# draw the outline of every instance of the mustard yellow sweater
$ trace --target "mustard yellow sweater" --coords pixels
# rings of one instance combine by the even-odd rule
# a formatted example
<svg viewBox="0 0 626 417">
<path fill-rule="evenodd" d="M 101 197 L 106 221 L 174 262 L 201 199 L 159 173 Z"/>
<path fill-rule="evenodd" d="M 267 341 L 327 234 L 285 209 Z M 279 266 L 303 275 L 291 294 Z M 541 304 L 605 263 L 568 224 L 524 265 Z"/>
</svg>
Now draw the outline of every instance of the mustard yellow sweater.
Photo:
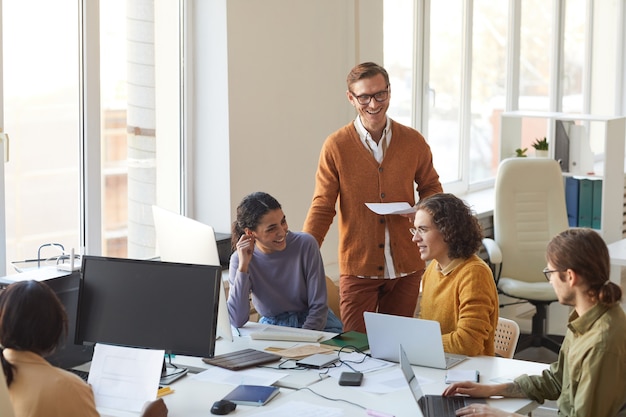
<svg viewBox="0 0 626 417">
<path fill-rule="evenodd" d="M 498 299 L 497 291 L 491 270 L 484 261 L 477 256 L 473 255 L 456 266 L 448 275 L 444 275 L 440 272 L 437 261 L 433 260 L 428 266 L 423 276 L 422 283 L 423 288 L 419 314 L 420 318 L 438 321 L 441 325 L 444 349 L 447 352 L 472 356 L 483 355 L 494 356 L 494 336 L 499 314 Z"/>
<path fill-rule="evenodd" d="M 325 142 L 320 154 L 313 200 L 302 230 L 311 233 L 321 246 L 336 213 L 336 204 L 338 200 L 339 251 L 338 255 L 341 274 L 365 276 L 383 276 L 384 259 L 385 225 L 389 227 L 390 241 L 395 271 L 399 273 L 410 273 L 424 268 L 424 263 L 420 258 L 416 245 L 412 242 L 409 230 L 412 226 L 405 217 L 398 215 L 381 216 L 374 213 L 364 205 L 368 202 L 407 202 L 414 206 L 416 189 L 421 198 L 443 191 L 438 175 L 433 166 L 430 148 L 419 132 L 391 120 L 392 139 L 380 165 L 361 141 L 352 122 L 330 135 Z"/>
</svg>

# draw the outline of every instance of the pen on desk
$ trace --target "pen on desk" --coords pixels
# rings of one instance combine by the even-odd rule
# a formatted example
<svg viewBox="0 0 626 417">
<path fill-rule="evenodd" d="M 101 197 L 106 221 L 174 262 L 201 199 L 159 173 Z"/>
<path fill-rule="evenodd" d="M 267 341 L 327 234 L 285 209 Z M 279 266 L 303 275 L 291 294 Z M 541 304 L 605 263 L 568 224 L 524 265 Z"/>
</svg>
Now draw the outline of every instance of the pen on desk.
<svg viewBox="0 0 626 417">
<path fill-rule="evenodd" d="M 241 337 L 241 333 L 238 327 L 235 327 L 236 332 L 237 330 L 237 334 L 240 338 Z"/>
<path fill-rule="evenodd" d="M 366 412 L 367 415 L 374 417 L 394 417 L 394 415 L 378 411 L 370 409 L 367 409 Z"/>
</svg>

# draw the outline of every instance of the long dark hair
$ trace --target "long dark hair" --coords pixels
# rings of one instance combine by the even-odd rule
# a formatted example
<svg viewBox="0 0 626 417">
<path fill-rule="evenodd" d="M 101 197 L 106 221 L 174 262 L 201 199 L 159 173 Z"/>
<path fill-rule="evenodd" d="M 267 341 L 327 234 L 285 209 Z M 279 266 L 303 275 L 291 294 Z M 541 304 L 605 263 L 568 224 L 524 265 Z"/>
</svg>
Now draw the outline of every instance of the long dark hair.
<svg viewBox="0 0 626 417">
<path fill-rule="evenodd" d="M 622 291 L 620 287 L 609 280 L 610 268 L 610 257 L 606 244 L 600 235 L 592 229 L 586 228 L 574 228 L 565 230 L 553 238 L 548 245 L 546 257 L 556 270 L 561 271 L 571 269 L 581 276 L 589 286 L 588 294 L 592 297 L 597 298 L 600 303 L 610 305 L 622 300 Z M 563 279 L 561 273 L 559 271 L 559 279 Z"/>
<path fill-rule="evenodd" d="M 67 317 L 64 307 L 52 289 L 44 283 L 32 280 L 13 283 L 0 293 L 0 345 L 4 348 L 9 348 L 21 351 L 30 351 L 43 356 L 53 352 L 56 348 L 62 335 L 67 334 Z M 13 381 L 15 368 L 5 358 L 0 351 L 0 359 L 8 387 Z"/>
<path fill-rule="evenodd" d="M 232 226 L 231 241 L 233 250 L 236 250 L 236 245 L 239 239 L 245 232 L 246 228 L 254 230 L 260 222 L 262 217 L 270 211 L 277 209 L 281 209 L 281 205 L 274 197 L 264 192 L 254 192 L 244 197 L 237 208 L 237 217 Z"/>
</svg>

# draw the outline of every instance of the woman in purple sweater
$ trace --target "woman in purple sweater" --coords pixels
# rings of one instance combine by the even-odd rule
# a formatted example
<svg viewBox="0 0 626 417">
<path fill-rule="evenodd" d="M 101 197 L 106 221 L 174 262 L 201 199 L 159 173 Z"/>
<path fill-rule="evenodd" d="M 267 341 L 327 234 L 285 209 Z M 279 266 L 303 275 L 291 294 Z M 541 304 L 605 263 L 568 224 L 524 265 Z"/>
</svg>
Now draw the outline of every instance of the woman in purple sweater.
<svg viewBox="0 0 626 417">
<path fill-rule="evenodd" d="M 244 197 L 237 209 L 237 218 L 232 227 L 232 239 L 234 251 L 230 258 L 228 307 L 231 324 L 236 327 L 241 327 L 249 320 L 250 308 L 249 300 L 251 295 L 253 304 L 260 317 L 261 323 L 341 333 L 342 323 L 328 307 L 324 266 L 318 244 L 312 236 L 306 233 L 290 232 L 280 203 L 268 193 L 256 192 Z"/>
</svg>

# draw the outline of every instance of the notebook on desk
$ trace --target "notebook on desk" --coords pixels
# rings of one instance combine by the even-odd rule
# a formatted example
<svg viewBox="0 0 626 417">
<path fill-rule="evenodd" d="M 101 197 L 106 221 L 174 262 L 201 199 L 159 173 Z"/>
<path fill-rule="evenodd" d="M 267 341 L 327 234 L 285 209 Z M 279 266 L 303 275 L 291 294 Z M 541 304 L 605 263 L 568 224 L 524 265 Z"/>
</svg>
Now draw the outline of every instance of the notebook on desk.
<svg viewBox="0 0 626 417">
<path fill-rule="evenodd" d="M 250 338 L 257 340 L 293 341 L 308 342 L 319 342 L 324 336 L 324 332 L 319 331 L 282 326 L 278 326 L 266 325 L 268 326 L 250 333 Z"/>
<path fill-rule="evenodd" d="M 458 396 L 424 395 L 417 379 L 414 373 L 406 353 L 401 344 L 398 348 L 398 353 L 400 365 L 403 375 L 407 382 L 414 398 L 424 417 L 456 417 L 455 410 L 471 404 L 486 403 L 485 399 L 480 399 Z"/>
<path fill-rule="evenodd" d="M 202 361 L 208 364 L 224 368 L 235 371 L 277 361 L 281 359 L 282 356 L 249 348 L 233 352 L 214 356 L 210 358 L 203 358 Z"/>
<path fill-rule="evenodd" d="M 467 359 L 467 356 L 444 353 L 440 324 L 436 321 L 369 312 L 365 312 L 364 316 L 371 357 L 399 363 L 398 346 L 402 345 L 408 354 L 408 358 L 411 364 L 421 366 L 443 369 L 448 369 Z"/>
</svg>

